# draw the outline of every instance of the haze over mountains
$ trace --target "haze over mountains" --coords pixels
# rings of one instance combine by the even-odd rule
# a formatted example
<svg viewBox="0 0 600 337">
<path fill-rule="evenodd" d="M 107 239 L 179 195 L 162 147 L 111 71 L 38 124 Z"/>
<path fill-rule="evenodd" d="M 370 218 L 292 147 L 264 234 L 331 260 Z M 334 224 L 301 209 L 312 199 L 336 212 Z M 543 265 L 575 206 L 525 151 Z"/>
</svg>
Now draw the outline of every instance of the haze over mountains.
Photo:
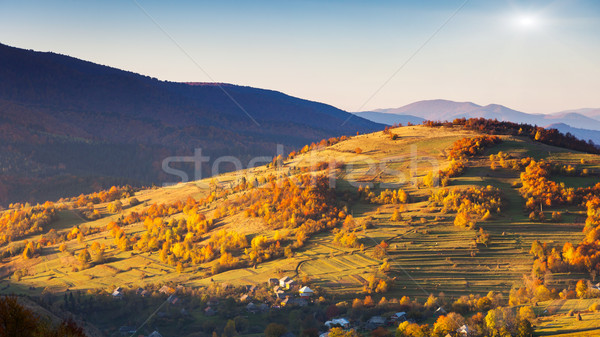
<svg viewBox="0 0 600 337">
<path fill-rule="evenodd" d="M 246 166 L 249 159 L 256 156 L 275 156 L 277 144 L 282 144 L 289 151 L 325 138 L 381 130 L 383 125 L 359 118 L 332 106 L 288 96 L 280 92 L 226 84 L 178 83 L 164 81 L 66 56 L 21 49 L 0 44 L 0 204 L 16 201 L 38 201 L 73 195 L 116 184 L 148 185 L 177 180 L 163 172 L 161 165 L 165 157 L 177 155 L 192 156 L 195 148 L 203 148 L 203 154 L 215 159 L 219 156 L 235 156 Z M 210 174 L 209 165 L 202 167 L 204 174 Z M 236 101 L 227 96 L 222 88 Z M 190 173 L 194 167 L 187 167 Z"/>
<path fill-rule="evenodd" d="M 587 140 L 591 139 L 595 144 L 600 144 L 600 109 L 589 108 L 564 111 L 548 114 L 530 114 L 511 109 L 502 105 L 494 104 L 483 106 L 470 102 L 456 102 L 448 100 L 436 99 L 438 100 L 427 100 L 415 102 L 399 108 L 381 109 L 356 113 L 356 115 L 380 123 L 391 125 L 395 123 L 405 124 L 409 121 L 413 123 L 425 120 L 446 120 L 451 121 L 456 118 L 478 118 L 495 119 L 555 128 L 564 133 L 569 132 L 579 138 Z"/>
</svg>

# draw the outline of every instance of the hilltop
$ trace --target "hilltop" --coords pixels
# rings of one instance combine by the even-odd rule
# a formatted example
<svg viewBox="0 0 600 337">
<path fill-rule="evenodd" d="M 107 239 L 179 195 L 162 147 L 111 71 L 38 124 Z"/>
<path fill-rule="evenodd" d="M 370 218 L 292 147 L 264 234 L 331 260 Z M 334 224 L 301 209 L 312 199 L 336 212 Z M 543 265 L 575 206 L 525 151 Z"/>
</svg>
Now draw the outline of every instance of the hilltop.
<svg viewBox="0 0 600 337">
<path fill-rule="evenodd" d="M 170 305 L 167 318 L 155 318 L 154 323 L 167 332 L 206 331 L 211 296 L 232 296 L 231 303 L 239 303 L 241 287 L 258 286 L 254 298 L 278 307 L 279 303 L 265 281 L 290 275 L 299 285 L 309 285 L 321 298 L 305 310 L 325 310 L 330 303 L 363 301 L 390 302 L 390 308 L 407 311 L 420 324 L 434 322 L 429 319 L 440 306 L 463 314 L 489 310 L 498 305 L 529 305 L 536 302 L 573 299 L 581 293 L 578 281 L 592 279 L 590 271 L 597 269 L 594 255 L 587 256 L 577 246 L 586 242 L 588 249 L 597 249 L 589 234 L 594 225 L 592 196 L 599 196 L 597 182 L 600 175 L 600 155 L 552 145 L 599 152 L 593 146 L 544 129 L 482 120 L 465 120 L 457 124 L 443 123 L 403 127 L 350 137 L 332 138 L 275 159 L 267 166 L 227 173 L 208 179 L 168 187 L 137 190 L 124 187 L 29 208 L 18 204 L 0 214 L 3 219 L 23 219 L 3 245 L 1 292 L 33 295 L 56 294 L 54 308 L 87 312 L 87 319 L 108 334 L 120 325 L 139 325 L 164 299 L 158 290 L 164 285 L 179 287 L 178 296 L 188 298 L 181 306 Z M 339 310 L 363 322 L 371 315 L 387 313 L 377 305 L 365 313 L 340 304 Z M 251 314 L 251 324 L 264 328 L 265 318 L 285 320 L 283 311 Z M 110 295 L 116 287 L 122 287 L 126 301 L 114 302 Z M 212 324 L 224 325 L 237 314 L 219 314 Z M 156 294 L 147 300 L 135 293 L 138 288 Z M 131 305 L 145 308 L 135 317 L 128 314 Z M 188 321 L 177 313 L 183 308 L 196 319 Z M 61 294 L 77 292 L 75 300 L 61 300 Z M 217 312 L 243 310 L 219 304 Z M 406 297 L 409 301 L 403 307 L 392 301 Z M 92 296 L 96 304 L 83 305 L 86 296 Z M 567 242 L 577 249 L 567 255 L 558 252 L 569 251 Z M 176 331 L 173 320 L 181 320 Z M 581 296 L 594 295 L 591 289 Z"/>
<path fill-rule="evenodd" d="M 119 184 L 139 186 L 172 182 L 161 168 L 162 160 L 170 156 L 191 156 L 198 147 L 213 160 L 220 156 L 235 156 L 244 163 L 256 156 L 274 155 L 278 143 L 288 152 L 323 138 L 381 130 L 384 126 L 352 115 L 333 106 L 292 97 L 280 92 L 221 83 L 177 83 L 164 81 L 58 54 L 20 49 L 0 44 L 0 168 L 0 204 L 22 201 L 40 201 L 85 193 Z M 205 177 L 211 173 L 209 166 L 202 168 Z M 189 174 L 194 170 L 186 167 Z"/>
</svg>

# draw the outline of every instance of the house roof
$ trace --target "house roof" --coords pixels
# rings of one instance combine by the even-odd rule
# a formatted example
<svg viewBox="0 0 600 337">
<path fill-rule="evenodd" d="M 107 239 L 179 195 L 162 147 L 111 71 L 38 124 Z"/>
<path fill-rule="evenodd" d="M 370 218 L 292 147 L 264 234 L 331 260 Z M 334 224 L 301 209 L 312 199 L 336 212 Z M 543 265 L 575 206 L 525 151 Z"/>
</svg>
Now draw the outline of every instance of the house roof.
<svg viewBox="0 0 600 337">
<path fill-rule="evenodd" d="M 159 289 L 159 292 L 166 294 L 170 294 L 174 292 L 174 290 L 170 287 L 165 285 L 163 286 Z"/>
<path fill-rule="evenodd" d="M 467 325 L 463 325 L 456 330 L 456 331 L 460 333 L 462 332 L 463 333 L 468 333 L 470 331 Z"/>
<path fill-rule="evenodd" d="M 435 312 L 436 313 L 447 313 L 445 309 L 443 307 L 439 307 Z"/>
<path fill-rule="evenodd" d="M 330 325 L 334 325 L 338 324 L 344 326 L 342 325 L 346 325 L 350 323 L 346 318 L 335 318 L 337 319 L 333 319 L 326 322 L 324 324 L 328 326 Z"/>
<path fill-rule="evenodd" d="M 293 280 L 290 277 L 286 276 L 282 278 L 281 277 L 280 282 L 284 282 L 285 283 Z"/>
<path fill-rule="evenodd" d="M 299 291 L 301 293 L 313 293 L 313 291 L 307 286 L 302 287 Z"/>
</svg>

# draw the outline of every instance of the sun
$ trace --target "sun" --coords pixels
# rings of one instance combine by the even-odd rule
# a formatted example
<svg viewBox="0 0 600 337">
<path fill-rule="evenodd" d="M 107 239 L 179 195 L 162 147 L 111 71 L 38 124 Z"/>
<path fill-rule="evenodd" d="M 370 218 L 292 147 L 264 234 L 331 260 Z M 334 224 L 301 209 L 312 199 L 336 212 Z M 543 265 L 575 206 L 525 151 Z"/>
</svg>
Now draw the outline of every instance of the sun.
<svg viewBox="0 0 600 337">
<path fill-rule="evenodd" d="M 540 24 L 539 20 L 536 16 L 532 15 L 525 14 L 521 14 L 521 15 L 515 17 L 514 20 L 515 25 L 520 28 L 525 29 L 532 29 L 538 27 Z"/>
<path fill-rule="evenodd" d="M 531 16 L 524 16 L 526 15 L 519 17 L 518 20 L 519 24 L 524 27 L 530 27 L 535 26 L 536 22 L 535 18 Z"/>
</svg>

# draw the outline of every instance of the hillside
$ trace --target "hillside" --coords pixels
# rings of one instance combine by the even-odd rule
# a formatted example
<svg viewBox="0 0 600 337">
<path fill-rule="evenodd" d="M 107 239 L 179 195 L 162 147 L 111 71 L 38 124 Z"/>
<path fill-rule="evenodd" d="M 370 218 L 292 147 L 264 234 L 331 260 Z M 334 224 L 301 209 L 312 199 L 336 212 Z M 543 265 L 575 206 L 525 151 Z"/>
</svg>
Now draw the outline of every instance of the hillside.
<svg viewBox="0 0 600 337">
<path fill-rule="evenodd" d="M 14 230 L 3 245 L 1 292 L 53 298 L 45 307 L 78 312 L 109 336 L 120 326 L 139 326 L 148 316 L 164 336 L 203 336 L 223 327 L 239 315 L 248 317 L 235 323 L 245 336 L 263 332 L 267 322 L 283 322 L 296 334 L 305 326 L 322 327 L 333 303 L 339 315 L 351 316 L 354 324 L 364 327 L 369 317 L 404 310 L 419 324 L 432 324 L 440 307 L 466 316 L 508 305 L 527 306 L 537 302 L 571 300 L 582 291 L 576 283 L 591 277 L 585 265 L 596 271 L 595 256 L 581 251 L 560 255 L 568 242 L 577 248 L 582 241 L 592 250 L 597 249 L 589 234 L 594 224 L 595 201 L 582 206 L 583 200 L 600 200 L 597 183 L 600 172 L 600 156 L 545 144 L 564 142 L 559 135 L 541 128 L 513 130 L 506 124 L 490 122 L 486 130 L 496 130 L 497 136 L 482 134 L 476 121 L 459 124 L 407 126 L 345 139 L 333 139 L 274 160 L 271 165 L 223 174 L 217 177 L 168 187 L 137 190 L 122 188 L 29 209 L 19 207 L 1 212 L 0 225 L 10 222 Z M 293 290 L 308 284 L 320 297 L 305 307 L 282 304 L 265 281 L 290 275 L 297 283 Z M 271 310 L 246 313 L 247 301 L 272 305 Z M 177 305 L 159 291 L 166 284 L 184 301 Z M 546 334 L 565 333 L 566 328 L 553 330 L 548 320 L 540 321 Z M 307 323 L 297 319 L 313 312 L 316 322 Z M 249 299 L 241 300 L 247 286 L 256 286 Z M 122 302 L 111 295 L 116 287 L 122 287 Z M 163 315 L 149 316 L 164 305 Z M 67 292 L 75 293 L 74 299 L 62 299 Z M 140 296 L 142 289 L 153 295 L 149 297 Z M 581 296 L 595 297 L 591 289 Z M 546 315 L 536 307 L 536 315 Z"/>
<path fill-rule="evenodd" d="M 0 204 L 18 201 L 38 201 L 76 195 L 116 184 L 149 185 L 175 181 L 161 169 L 162 160 L 169 156 L 180 155 L 191 156 L 197 147 L 214 160 L 220 156 L 235 156 L 245 165 L 253 156 L 274 156 L 277 144 L 284 145 L 287 152 L 323 138 L 381 130 L 383 126 L 358 117 L 345 121 L 352 115 L 334 107 L 289 96 L 275 91 L 226 84 L 172 83 L 56 54 L 20 49 L 0 44 Z M 210 164 L 202 168 L 204 175 L 210 174 Z M 187 167 L 188 174 L 194 169 Z"/>
</svg>

